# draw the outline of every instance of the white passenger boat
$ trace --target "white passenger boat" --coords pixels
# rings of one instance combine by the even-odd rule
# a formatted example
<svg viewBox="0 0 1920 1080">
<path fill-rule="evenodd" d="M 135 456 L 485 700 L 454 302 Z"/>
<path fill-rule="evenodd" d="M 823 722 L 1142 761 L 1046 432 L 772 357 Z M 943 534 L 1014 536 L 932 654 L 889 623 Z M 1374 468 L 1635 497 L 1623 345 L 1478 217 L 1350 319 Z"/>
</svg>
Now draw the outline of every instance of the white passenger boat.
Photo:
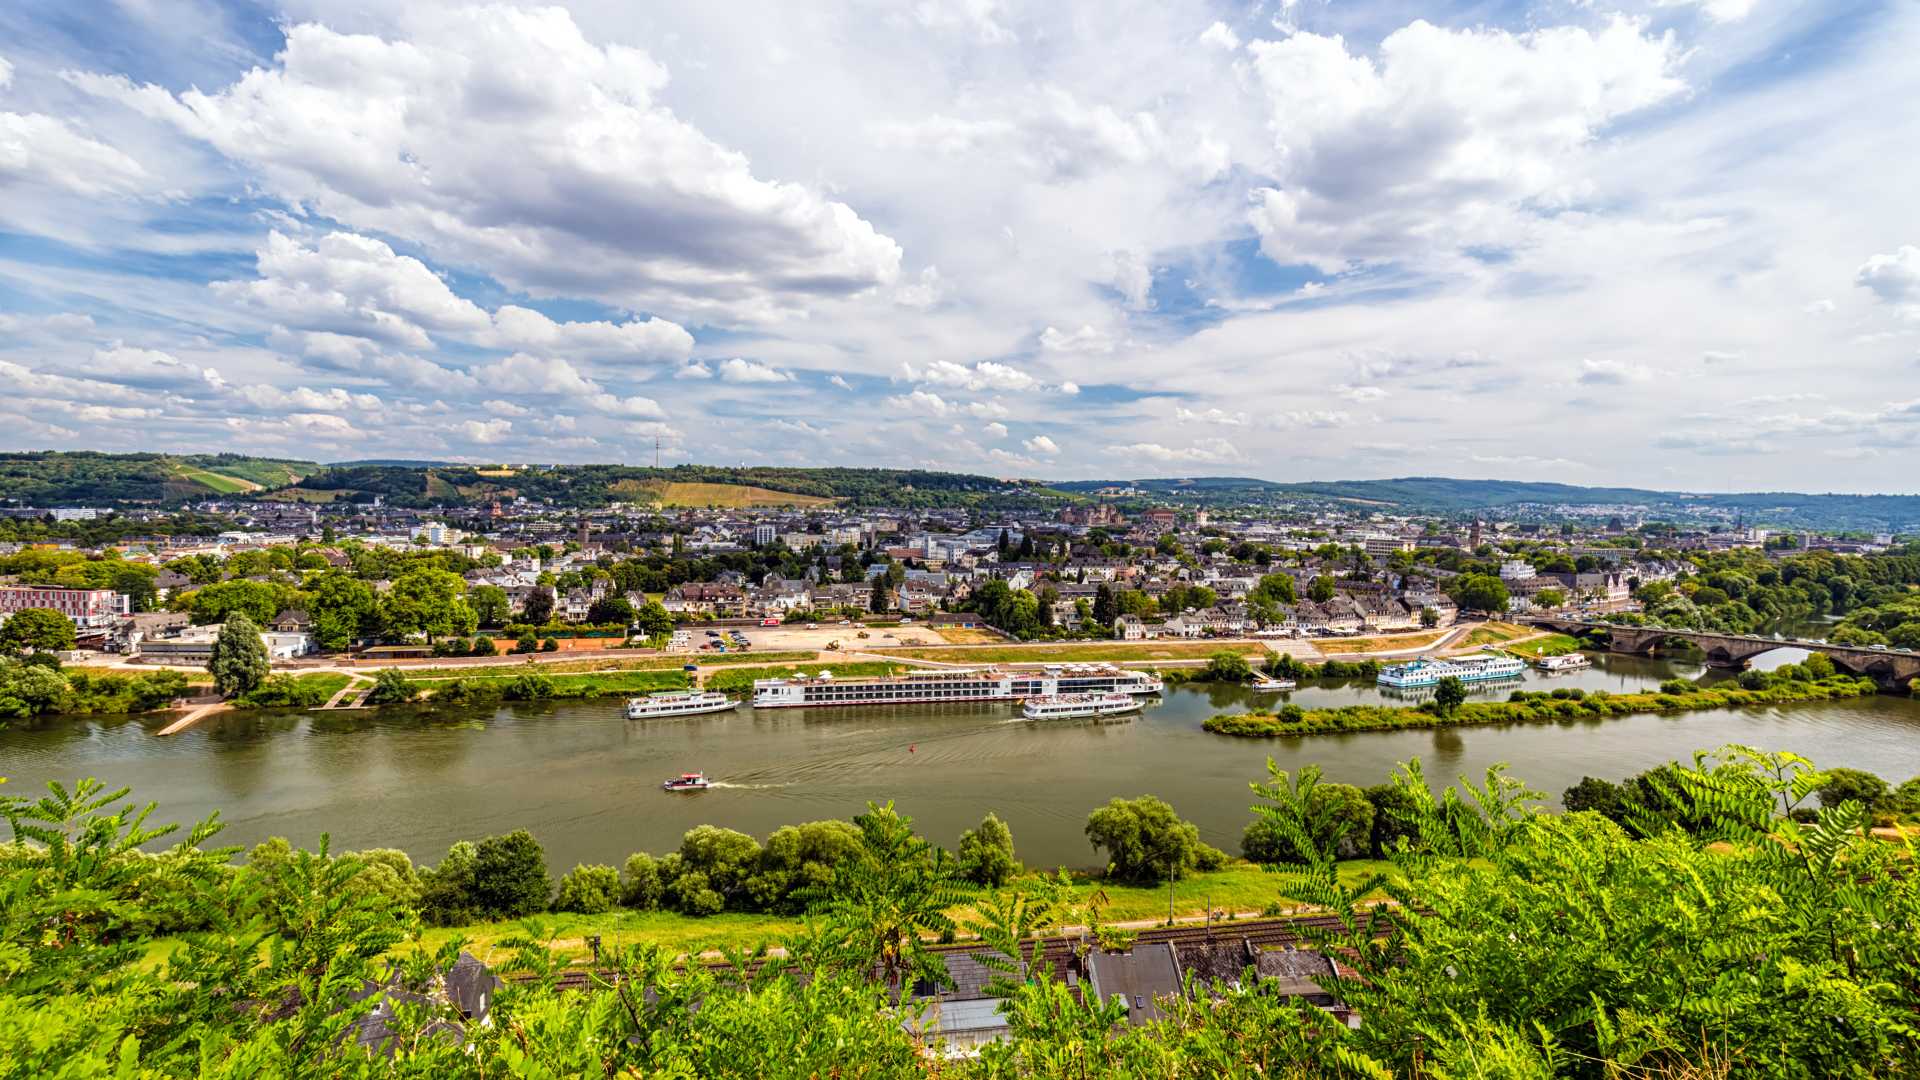
<svg viewBox="0 0 1920 1080">
<path fill-rule="evenodd" d="M 1142 702 L 1133 695 L 1125 693 L 1042 695 L 1027 699 L 1023 706 L 1023 716 L 1028 720 L 1052 720 L 1110 716 L 1134 712 L 1142 708 Z"/>
<path fill-rule="evenodd" d="M 1251 685 L 1253 690 L 1265 692 L 1275 692 L 1290 691 L 1297 688 L 1297 683 L 1292 680 L 1275 678 L 1270 676 L 1256 675 Z"/>
<path fill-rule="evenodd" d="M 628 719 L 648 719 L 719 712 L 733 709 L 735 703 L 724 694 L 717 692 L 676 691 L 651 694 L 646 697 L 630 699 L 627 704 L 626 715 Z"/>
<path fill-rule="evenodd" d="M 1411 662 L 1383 668 L 1377 678 L 1378 684 L 1401 689 L 1434 686 L 1446 678 L 1456 678 L 1463 682 L 1480 682 L 1520 678 L 1524 673 L 1526 665 L 1519 659 L 1504 655 L 1490 655 L 1440 659 L 1422 658 Z"/>
<path fill-rule="evenodd" d="M 1050 665 L 1039 669 L 922 670 L 896 676 L 837 678 L 828 670 L 815 675 L 755 680 L 754 708 L 954 703 L 985 701 L 1020 701 L 1038 697 L 1084 694 L 1140 695 L 1161 693 L 1165 683 L 1153 674 L 1102 664 Z"/>
<path fill-rule="evenodd" d="M 1544 656 L 1536 661 L 1535 666 L 1543 671 L 1553 673 L 1574 671 L 1591 667 L 1591 660 L 1583 654 L 1578 652 L 1557 656 Z"/>
</svg>

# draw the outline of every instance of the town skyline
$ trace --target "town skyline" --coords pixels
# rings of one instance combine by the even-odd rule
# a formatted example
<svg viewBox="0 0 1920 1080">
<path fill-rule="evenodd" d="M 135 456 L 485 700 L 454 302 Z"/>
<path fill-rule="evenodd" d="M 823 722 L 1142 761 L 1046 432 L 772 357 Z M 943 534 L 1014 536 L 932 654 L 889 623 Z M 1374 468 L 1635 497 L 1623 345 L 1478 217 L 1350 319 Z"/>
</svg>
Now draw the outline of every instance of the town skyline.
<svg viewBox="0 0 1920 1080">
<path fill-rule="evenodd" d="M 1910 5 L 1733 0 L 1465 5 L 1286 3 L 1142 8 L 931 2 L 880 18 L 855 7 L 708 12 L 424 3 L 385 13 L 324 0 L 264 4 L 194 0 L 79 25 L 34 2 L 0 12 L 0 447 L 130 451 L 161 448 L 302 458 L 650 464 L 692 462 L 911 468 L 1060 480 L 1242 475 L 1280 482 L 1444 476 L 1707 492 L 1920 492 L 1920 238 L 1907 207 L 1920 162 L 1885 149 L 1920 142 L 1920 116 L 1881 104 L 1920 94 L 1920 13 Z"/>
</svg>

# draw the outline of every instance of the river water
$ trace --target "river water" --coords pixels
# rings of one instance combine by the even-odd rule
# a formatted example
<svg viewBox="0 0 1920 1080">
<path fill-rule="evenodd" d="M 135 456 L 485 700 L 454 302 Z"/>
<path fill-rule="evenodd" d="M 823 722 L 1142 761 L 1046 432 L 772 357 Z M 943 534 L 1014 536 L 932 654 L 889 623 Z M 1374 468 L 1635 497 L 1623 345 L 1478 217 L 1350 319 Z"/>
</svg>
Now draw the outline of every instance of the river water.
<svg viewBox="0 0 1920 1080">
<path fill-rule="evenodd" d="M 1389 732 L 1263 740 L 1210 736 L 1200 725 L 1212 713 L 1273 706 L 1280 698 L 1230 686 L 1177 687 L 1129 722 L 1027 724 L 1010 704 L 739 711 L 684 719 L 626 721 L 618 699 L 452 709 L 404 708 L 351 713 L 273 712 L 217 716 L 178 736 L 157 738 L 157 718 L 63 719 L 0 731 L 0 772 L 14 796 L 39 791 L 46 781 L 94 776 L 161 804 L 154 820 L 189 823 L 218 808 L 228 825 L 221 842 L 250 844 L 277 834 L 309 847 L 330 832 L 334 850 L 395 846 L 426 862 L 437 862 L 451 843 L 525 827 L 540 839 L 557 871 L 581 862 L 617 863 L 634 850 L 665 852 L 694 824 L 720 824 L 761 837 L 782 824 L 857 814 L 868 800 L 895 800 L 927 836 L 947 846 L 991 809 L 1010 823 L 1021 858 L 1031 864 L 1085 866 L 1099 861 L 1082 832 L 1087 813 L 1114 796 L 1159 795 L 1199 826 L 1207 841 L 1234 852 L 1252 800 L 1246 784 L 1263 776 L 1269 755 L 1286 770 L 1318 763 L 1330 779 L 1364 786 L 1382 781 L 1400 762 L 1419 757 L 1430 778 L 1476 777 L 1497 761 L 1551 800 L 1586 774 L 1614 779 L 1732 742 L 1796 751 L 1827 765 L 1867 768 L 1896 783 L 1920 772 L 1920 701 L 1884 696 L 1841 702 L 1526 726 Z M 1572 686 L 1628 691 L 1703 670 L 1683 663 L 1601 655 L 1592 669 L 1562 676 L 1527 675 L 1529 689 Z M 1351 684 L 1307 687 L 1286 697 L 1306 707 L 1387 700 L 1379 688 Z M 717 782 L 706 793 L 668 794 L 658 787 L 664 776 L 701 769 Z"/>
</svg>

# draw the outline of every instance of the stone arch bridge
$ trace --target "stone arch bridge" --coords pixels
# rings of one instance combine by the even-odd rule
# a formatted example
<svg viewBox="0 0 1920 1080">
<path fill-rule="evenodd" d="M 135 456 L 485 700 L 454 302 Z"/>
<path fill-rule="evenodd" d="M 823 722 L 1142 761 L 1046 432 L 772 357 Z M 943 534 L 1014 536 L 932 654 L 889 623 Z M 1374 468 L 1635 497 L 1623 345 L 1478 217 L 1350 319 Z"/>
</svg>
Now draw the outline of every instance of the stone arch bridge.
<svg viewBox="0 0 1920 1080">
<path fill-rule="evenodd" d="M 1667 640 L 1678 639 L 1690 642 L 1702 650 L 1709 666 L 1743 670 L 1750 658 L 1781 648 L 1796 648 L 1827 655 L 1840 670 L 1872 678 L 1885 689 L 1906 689 L 1911 679 L 1920 678 L 1920 653 L 1890 649 L 1824 644 L 1811 641 L 1703 631 L 1627 626 L 1581 619 L 1539 616 L 1522 619 L 1529 624 L 1579 636 L 1604 637 L 1611 652 L 1651 656 Z"/>
</svg>

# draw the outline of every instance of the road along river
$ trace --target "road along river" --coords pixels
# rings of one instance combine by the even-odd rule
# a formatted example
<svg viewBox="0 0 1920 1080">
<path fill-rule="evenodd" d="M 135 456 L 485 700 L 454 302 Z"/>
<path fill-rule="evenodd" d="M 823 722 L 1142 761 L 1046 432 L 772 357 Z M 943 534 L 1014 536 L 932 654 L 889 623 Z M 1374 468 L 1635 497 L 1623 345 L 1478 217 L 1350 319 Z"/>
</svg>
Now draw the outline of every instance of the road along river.
<svg viewBox="0 0 1920 1080">
<path fill-rule="evenodd" d="M 1330 779 L 1364 786 L 1382 781 L 1398 763 L 1419 756 L 1430 778 L 1478 777 L 1496 761 L 1552 799 L 1584 774 L 1617 779 L 1662 762 L 1733 742 L 1800 752 L 1823 764 L 1868 768 L 1894 783 L 1920 773 L 1920 701 L 1886 696 L 1766 709 L 1630 717 L 1555 725 L 1367 733 L 1268 740 L 1218 737 L 1200 730 L 1207 716 L 1292 701 L 1309 708 L 1383 700 L 1375 686 L 1309 685 L 1285 697 L 1218 685 L 1178 687 L 1125 723 L 1024 722 L 1011 704 L 751 710 L 677 719 L 626 721 L 620 699 L 439 709 L 410 707 L 346 713 L 266 712 L 220 714 L 177 736 L 157 738 L 160 718 L 54 719 L 0 731 L 0 771 L 10 795 L 37 793 L 47 781 L 94 776 L 161 804 L 156 820 L 191 822 L 218 808 L 228 824 L 222 842 L 250 844 L 277 834 L 309 847 L 330 832 L 335 850 L 395 846 L 432 863 L 455 841 L 527 827 L 541 840 L 556 871 L 581 862 L 617 863 L 633 850 L 671 850 L 686 829 L 707 822 L 763 836 L 780 825 L 857 813 L 867 800 L 895 800 L 929 837 L 948 846 L 991 809 L 1010 822 L 1023 861 L 1085 867 L 1099 860 L 1081 833 L 1088 813 L 1114 796 L 1159 795 L 1200 826 L 1206 840 L 1235 853 L 1251 800 L 1246 784 L 1262 777 L 1269 754 L 1286 770 L 1318 763 Z M 1703 673 L 1698 665 L 1597 655 L 1594 668 L 1566 676 L 1527 675 L 1528 690 L 1568 686 L 1626 691 Z M 701 769 L 717 783 L 706 793 L 668 794 L 658 788 L 664 776 Z M 1504 697 L 1509 683 L 1484 692 Z"/>
</svg>

